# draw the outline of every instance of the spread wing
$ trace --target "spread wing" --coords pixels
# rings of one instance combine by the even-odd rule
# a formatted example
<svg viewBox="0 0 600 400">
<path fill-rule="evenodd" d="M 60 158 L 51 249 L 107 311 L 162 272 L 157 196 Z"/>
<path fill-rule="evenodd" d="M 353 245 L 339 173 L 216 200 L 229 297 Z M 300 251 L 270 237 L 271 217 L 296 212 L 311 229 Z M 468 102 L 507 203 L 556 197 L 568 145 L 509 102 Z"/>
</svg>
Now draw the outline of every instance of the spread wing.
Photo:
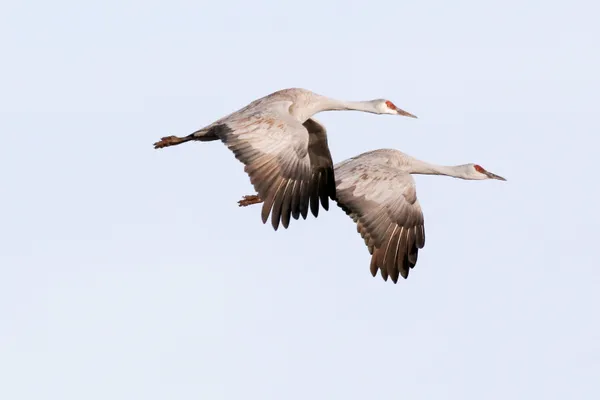
<svg viewBox="0 0 600 400">
<path fill-rule="evenodd" d="M 273 228 L 277 230 L 280 223 L 287 229 L 291 217 L 298 219 L 300 215 L 306 220 L 309 207 L 316 218 L 319 214 L 319 199 L 323 208 L 327 211 L 329 198 L 335 199 L 335 182 L 333 165 L 327 143 L 326 131 L 320 124 L 310 118 L 303 125 L 290 116 L 289 109 L 291 101 L 279 101 L 260 111 L 254 111 L 219 121 L 210 128 L 235 155 L 238 160 L 245 164 L 245 169 L 255 189 L 263 200 L 262 219 L 265 224 L 270 214 Z"/>
<path fill-rule="evenodd" d="M 418 250 L 424 247 L 425 241 L 424 220 L 421 208 L 417 199 L 415 183 L 411 175 L 391 166 L 378 163 L 369 163 L 367 159 L 356 158 L 342 163 L 335 168 L 337 184 L 336 196 L 338 205 L 353 219 L 372 256 L 370 269 L 374 277 L 379 269 L 383 278 L 386 282 L 389 275 L 395 284 L 400 274 L 406 280 L 410 269 L 416 265 Z"/>
</svg>

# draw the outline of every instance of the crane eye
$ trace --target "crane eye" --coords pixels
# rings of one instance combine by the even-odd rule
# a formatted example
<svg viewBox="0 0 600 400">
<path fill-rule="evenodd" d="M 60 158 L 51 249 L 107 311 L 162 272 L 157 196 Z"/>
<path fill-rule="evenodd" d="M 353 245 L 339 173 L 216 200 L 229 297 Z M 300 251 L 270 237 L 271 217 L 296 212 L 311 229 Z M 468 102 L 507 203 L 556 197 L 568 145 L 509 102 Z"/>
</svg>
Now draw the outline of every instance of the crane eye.
<svg viewBox="0 0 600 400">
<path fill-rule="evenodd" d="M 387 107 L 393 110 L 397 110 L 397 107 L 390 101 L 388 99 L 385 103 Z"/>
<path fill-rule="evenodd" d="M 474 169 L 479 172 L 481 173 L 485 173 L 486 172 L 484 168 L 483 168 L 479 165 L 474 165 Z"/>
</svg>

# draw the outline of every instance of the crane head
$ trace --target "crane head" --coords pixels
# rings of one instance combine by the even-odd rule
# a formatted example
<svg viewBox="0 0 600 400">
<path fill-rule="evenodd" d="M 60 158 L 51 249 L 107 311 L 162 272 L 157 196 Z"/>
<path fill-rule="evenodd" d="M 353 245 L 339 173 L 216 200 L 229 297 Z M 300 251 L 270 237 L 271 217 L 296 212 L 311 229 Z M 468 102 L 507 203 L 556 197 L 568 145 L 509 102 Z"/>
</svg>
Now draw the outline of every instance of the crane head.
<svg viewBox="0 0 600 400">
<path fill-rule="evenodd" d="M 397 107 L 392 101 L 384 99 L 379 99 L 371 101 L 376 113 L 381 114 L 385 114 L 398 115 L 405 116 L 413 118 L 417 118 L 416 116 L 408 112 Z"/>
<path fill-rule="evenodd" d="M 473 173 L 472 179 L 476 179 L 480 180 L 487 179 L 494 179 L 504 181 L 506 181 L 506 179 L 502 177 L 492 173 L 484 169 L 484 168 L 477 164 L 471 164 L 472 169 Z"/>
</svg>

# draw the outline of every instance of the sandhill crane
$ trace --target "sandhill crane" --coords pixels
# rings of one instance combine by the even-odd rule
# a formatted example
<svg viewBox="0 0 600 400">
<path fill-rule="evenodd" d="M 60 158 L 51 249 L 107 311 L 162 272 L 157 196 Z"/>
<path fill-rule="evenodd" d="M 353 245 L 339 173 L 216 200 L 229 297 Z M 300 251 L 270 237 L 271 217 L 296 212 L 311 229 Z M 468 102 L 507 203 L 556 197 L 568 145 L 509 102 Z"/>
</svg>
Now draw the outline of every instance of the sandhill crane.
<svg viewBox="0 0 600 400">
<path fill-rule="evenodd" d="M 265 224 L 270 214 L 273 228 L 277 231 L 280 221 L 286 229 L 290 221 L 290 215 L 297 220 L 300 214 L 306 220 L 309 205 L 314 216 L 318 217 L 319 199 L 323 208 L 328 211 L 328 198 L 335 199 L 335 184 L 333 164 L 328 146 L 325 127 L 310 117 L 319 112 L 333 110 L 355 110 L 378 114 L 386 114 L 417 117 L 397 107 L 389 100 L 379 99 L 357 102 L 335 100 L 304 89 L 284 89 L 254 101 L 245 107 L 202 128 L 185 137 L 166 136 L 154 144 L 155 149 L 176 145 L 190 141 L 208 141 L 221 140 L 245 166 L 245 171 L 258 194 L 265 200 L 262 210 L 262 220 Z"/>
<path fill-rule="evenodd" d="M 505 181 L 505 179 L 488 171 L 476 164 L 468 164 L 453 166 L 440 166 L 421 161 L 399 151 L 390 149 L 381 149 L 367 152 L 334 165 L 336 181 L 336 202 L 354 221 L 372 256 L 370 266 L 371 274 L 375 277 L 379 269 L 385 282 L 390 277 L 395 284 L 400 274 L 406 280 L 410 269 L 416 265 L 418 252 L 425 245 L 424 217 L 417 198 L 415 182 L 411 174 L 442 175 L 469 180 L 495 179 Z M 262 202 L 259 194 L 245 197 L 238 202 L 241 207 Z"/>
</svg>

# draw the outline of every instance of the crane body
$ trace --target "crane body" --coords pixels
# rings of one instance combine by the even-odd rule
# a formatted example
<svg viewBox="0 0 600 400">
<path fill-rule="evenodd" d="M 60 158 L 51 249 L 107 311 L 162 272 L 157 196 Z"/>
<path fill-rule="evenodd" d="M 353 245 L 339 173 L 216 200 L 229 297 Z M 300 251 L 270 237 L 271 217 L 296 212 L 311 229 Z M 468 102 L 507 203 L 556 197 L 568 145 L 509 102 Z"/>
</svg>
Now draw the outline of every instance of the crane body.
<svg viewBox="0 0 600 400">
<path fill-rule="evenodd" d="M 319 201 L 323 209 L 328 210 L 330 199 L 335 200 L 335 181 L 333 164 L 327 141 L 326 129 L 311 116 L 323 111 L 352 110 L 372 113 L 417 117 L 393 105 L 391 101 L 382 99 L 354 102 L 332 99 L 304 89 L 284 89 L 254 101 L 242 108 L 184 137 L 168 136 L 155 143 L 154 147 L 158 149 L 181 144 L 190 141 L 210 141 L 221 140 L 243 164 L 253 186 L 264 201 L 261 216 L 264 224 L 270 216 L 273 228 L 277 230 L 280 223 L 287 229 L 291 217 L 298 220 L 301 215 L 306 220 L 309 208 L 314 216 L 318 217 Z"/>
<path fill-rule="evenodd" d="M 505 179 L 486 170 L 477 164 L 467 164 L 452 166 L 443 166 L 424 162 L 394 149 L 380 149 L 363 153 L 334 165 L 336 184 L 336 203 L 353 220 L 371 255 L 370 271 L 374 277 L 379 269 L 383 279 L 387 281 L 389 276 L 395 284 L 399 277 L 407 278 L 410 270 L 416 265 L 418 252 L 425 244 L 425 234 L 423 213 L 417 198 L 416 187 L 412 174 L 443 175 L 468 180 Z M 260 195 L 246 196 L 238 202 L 241 207 L 262 202 Z"/>
</svg>

